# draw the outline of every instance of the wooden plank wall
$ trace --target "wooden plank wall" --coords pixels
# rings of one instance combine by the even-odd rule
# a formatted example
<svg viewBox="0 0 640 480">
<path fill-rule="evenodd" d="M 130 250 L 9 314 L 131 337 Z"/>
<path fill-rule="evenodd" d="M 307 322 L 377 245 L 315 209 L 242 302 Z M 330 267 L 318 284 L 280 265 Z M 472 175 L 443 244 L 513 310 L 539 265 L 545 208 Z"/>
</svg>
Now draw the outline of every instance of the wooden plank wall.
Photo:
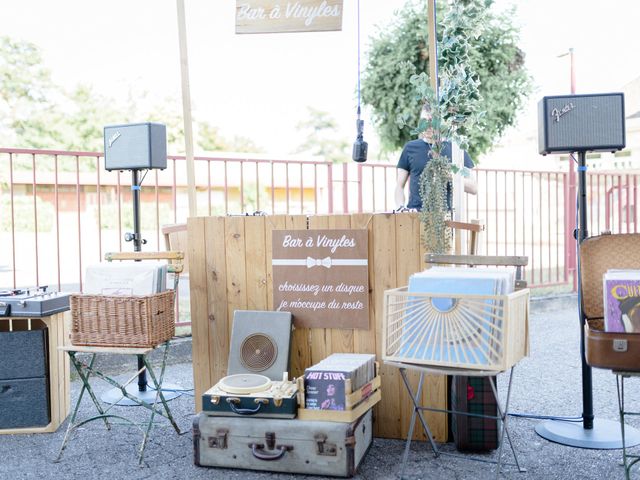
<svg viewBox="0 0 640 480">
<path fill-rule="evenodd" d="M 383 296 L 385 290 L 407 284 L 409 275 L 424 268 L 424 252 L 419 238 L 420 226 L 417 213 L 373 214 L 298 216 L 279 215 L 275 216 L 197 217 L 188 219 L 188 244 L 193 342 L 193 362 L 196 411 L 201 411 L 201 394 L 226 374 L 233 311 L 247 309 L 272 310 L 271 231 L 279 229 L 368 229 L 369 244 L 370 329 L 314 329 L 296 328 L 293 333 L 291 367 L 293 377 L 301 375 L 305 368 L 336 352 L 375 353 L 381 358 Z M 381 363 L 382 400 L 376 407 L 375 436 L 388 438 L 406 438 L 413 407 L 398 370 Z M 422 393 L 423 401 L 430 406 L 446 409 L 446 377 L 429 375 Z M 436 440 L 444 442 L 447 430 L 445 414 L 428 414 L 429 424 Z M 418 385 L 418 374 L 411 373 L 410 380 L 414 388 Z M 415 438 L 424 439 L 423 430 L 417 426 Z"/>
</svg>

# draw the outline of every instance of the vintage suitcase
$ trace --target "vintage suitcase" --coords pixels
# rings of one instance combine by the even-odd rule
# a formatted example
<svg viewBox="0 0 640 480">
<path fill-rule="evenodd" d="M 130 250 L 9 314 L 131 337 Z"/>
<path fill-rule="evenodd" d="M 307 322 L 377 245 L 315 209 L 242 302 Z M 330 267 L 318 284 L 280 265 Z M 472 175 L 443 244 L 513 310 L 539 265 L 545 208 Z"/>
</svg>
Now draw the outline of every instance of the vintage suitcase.
<svg viewBox="0 0 640 480">
<path fill-rule="evenodd" d="M 194 463 L 199 466 L 237 468 L 275 472 L 298 473 L 342 477 L 350 477 L 354 475 L 372 442 L 372 409 L 352 423 L 274 419 L 255 419 L 251 418 L 210 416 L 202 413 L 195 417 L 193 425 Z"/>
<path fill-rule="evenodd" d="M 580 247 L 582 303 L 582 309 L 585 322 L 585 353 L 587 364 L 593 367 L 624 371 L 640 371 L 640 335 L 636 333 L 612 333 L 604 331 L 603 322 L 604 313 L 603 298 L 603 275 L 610 269 L 633 269 L 640 270 L 640 256 L 629 252 L 637 252 L 640 247 L 640 234 L 604 234 L 588 238 L 582 242 Z"/>
<path fill-rule="evenodd" d="M 488 377 L 455 376 L 452 380 L 451 387 L 451 409 L 457 411 L 480 415 L 497 416 L 497 406 L 495 397 Z M 497 419 L 453 414 L 451 419 L 454 442 L 458 451 L 485 452 L 499 448 L 499 423 Z M 494 382 L 497 377 L 493 376 Z"/>
<path fill-rule="evenodd" d="M 239 374 L 226 377 L 208 390 L 203 394 L 202 407 L 205 413 L 218 416 L 234 416 L 238 415 L 265 418 L 293 418 L 297 415 L 298 403 L 297 395 L 298 389 L 296 382 L 284 381 L 271 381 L 264 376 Z M 247 389 L 250 391 L 243 392 L 239 389 L 230 393 L 226 388 L 224 382 L 238 377 L 246 377 L 251 378 L 256 377 L 265 379 L 270 384 L 266 390 L 251 391 L 252 387 Z"/>
</svg>

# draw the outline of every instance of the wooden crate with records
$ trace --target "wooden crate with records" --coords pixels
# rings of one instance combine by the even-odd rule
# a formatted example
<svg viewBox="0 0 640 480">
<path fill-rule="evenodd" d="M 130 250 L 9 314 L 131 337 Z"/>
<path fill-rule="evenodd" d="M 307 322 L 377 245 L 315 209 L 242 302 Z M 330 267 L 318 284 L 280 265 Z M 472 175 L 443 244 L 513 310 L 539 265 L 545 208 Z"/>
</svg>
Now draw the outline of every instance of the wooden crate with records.
<svg viewBox="0 0 640 480">
<path fill-rule="evenodd" d="M 528 326 L 529 304 L 529 289 L 515 290 L 515 269 L 504 270 L 491 267 L 464 268 L 444 267 L 434 267 L 409 277 L 409 286 L 385 291 L 383 331 L 383 360 L 428 366 L 491 371 L 504 371 L 529 354 Z"/>
<path fill-rule="evenodd" d="M 306 369 L 303 377 L 298 377 L 298 401 L 299 405 L 298 416 L 301 420 L 317 420 L 349 423 L 355 421 L 371 409 L 382 398 L 380 377 L 378 373 L 379 366 L 375 360 L 375 355 L 369 354 L 346 354 L 334 353 L 318 363 Z"/>
</svg>

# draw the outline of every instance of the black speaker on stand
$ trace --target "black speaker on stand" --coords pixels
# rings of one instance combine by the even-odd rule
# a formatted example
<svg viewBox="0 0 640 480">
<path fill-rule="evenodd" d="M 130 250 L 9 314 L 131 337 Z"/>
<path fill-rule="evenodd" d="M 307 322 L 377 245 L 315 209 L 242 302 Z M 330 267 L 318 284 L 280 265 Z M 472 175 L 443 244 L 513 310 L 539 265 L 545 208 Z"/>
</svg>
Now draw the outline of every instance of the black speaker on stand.
<svg viewBox="0 0 640 480">
<path fill-rule="evenodd" d="M 539 153 L 545 155 L 549 153 L 578 153 L 578 222 L 576 234 L 578 254 L 578 293 L 581 351 L 583 412 L 581 423 L 555 420 L 551 420 L 538 424 L 535 428 L 536 433 L 545 439 L 564 445 L 581 448 L 596 449 L 619 449 L 623 447 L 621 428 L 619 422 L 595 417 L 593 406 L 592 368 L 586 362 L 584 333 L 586 320 L 582 304 L 582 288 L 580 274 L 580 245 L 588 237 L 587 220 L 586 175 L 586 151 L 614 151 L 624 149 L 625 142 L 624 98 L 622 92 L 608 94 L 572 95 L 545 97 L 538 104 L 538 125 Z M 640 444 L 640 431 L 625 425 L 625 442 L 627 447 Z"/>
<path fill-rule="evenodd" d="M 133 242 L 134 252 L 140 252 L 146 240 L 142 239 L 140 223 L 140 196 L 141 180 L 139 175 L 141 170 L 158 169 L 165 169 L 167 164 L 166 141 L 166 125 L 148 122 L 144 123 L 104 126 L 104 135 L 105 169 L 109 171 L 116 170 L 132 170 L 133 228 L 133 233 L 126 232 L 124 241 Z M 143 362 L 139 355 L 138 360 L 138 384 L 129 384 L 126 388 L 128 393 L 148 403 L 154 403 L 157 393 L 149 387 Z M 123 396 L 120 388 L 114 388 L 104 393 L 101 398 L 104 402 L 124 406 L 139 406 L 139 404 Z M 162 389 L 164 398 L 168 401 L 180 396 L 180 387 L 165 382 Z"/>
</svg>

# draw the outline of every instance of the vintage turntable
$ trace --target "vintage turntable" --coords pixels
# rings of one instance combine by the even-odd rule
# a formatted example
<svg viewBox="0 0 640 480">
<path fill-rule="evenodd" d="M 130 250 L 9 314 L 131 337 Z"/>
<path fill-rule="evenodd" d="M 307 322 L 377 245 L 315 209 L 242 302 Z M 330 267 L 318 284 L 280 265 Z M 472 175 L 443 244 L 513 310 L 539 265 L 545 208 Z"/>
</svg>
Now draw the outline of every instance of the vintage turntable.
<svg viewBox="0 0 640 480">
<path fill-rule="evenodd" d="M 297 411 L 297 384 L 288 380 L 289 356 L 292 325 L 292 315 L 288 312 L 250 311 L 235 311 L 234 316 L 227 375 L 203 394 L 203 411 L 211 415 L 232 416 L 239 415 L 272 418 L 295 418 Z"/>
<path fill-rule="evenodd" d="M 50 316 L 64 311 L 69 310 L 69 293 L 55 292 L 48 292 L 46 286 L 23 290 L 19 289 L 0 290 L 0 317 L 27 317 L 32 318 Z"/>
<path fill-rule="evenodd" d="M 288 381 L 288 376 L 285 372 L 282 381 L 274 381 L 262 375 L 247 373 L 226 376 L 214 386 L 203 394 L 203 411 L 210 414 L 222 416 L 234 416 L 238 415 L 268 418 L 295 418 L 297 410 L 297 386 L 294 382 Z"/>
</svg>

